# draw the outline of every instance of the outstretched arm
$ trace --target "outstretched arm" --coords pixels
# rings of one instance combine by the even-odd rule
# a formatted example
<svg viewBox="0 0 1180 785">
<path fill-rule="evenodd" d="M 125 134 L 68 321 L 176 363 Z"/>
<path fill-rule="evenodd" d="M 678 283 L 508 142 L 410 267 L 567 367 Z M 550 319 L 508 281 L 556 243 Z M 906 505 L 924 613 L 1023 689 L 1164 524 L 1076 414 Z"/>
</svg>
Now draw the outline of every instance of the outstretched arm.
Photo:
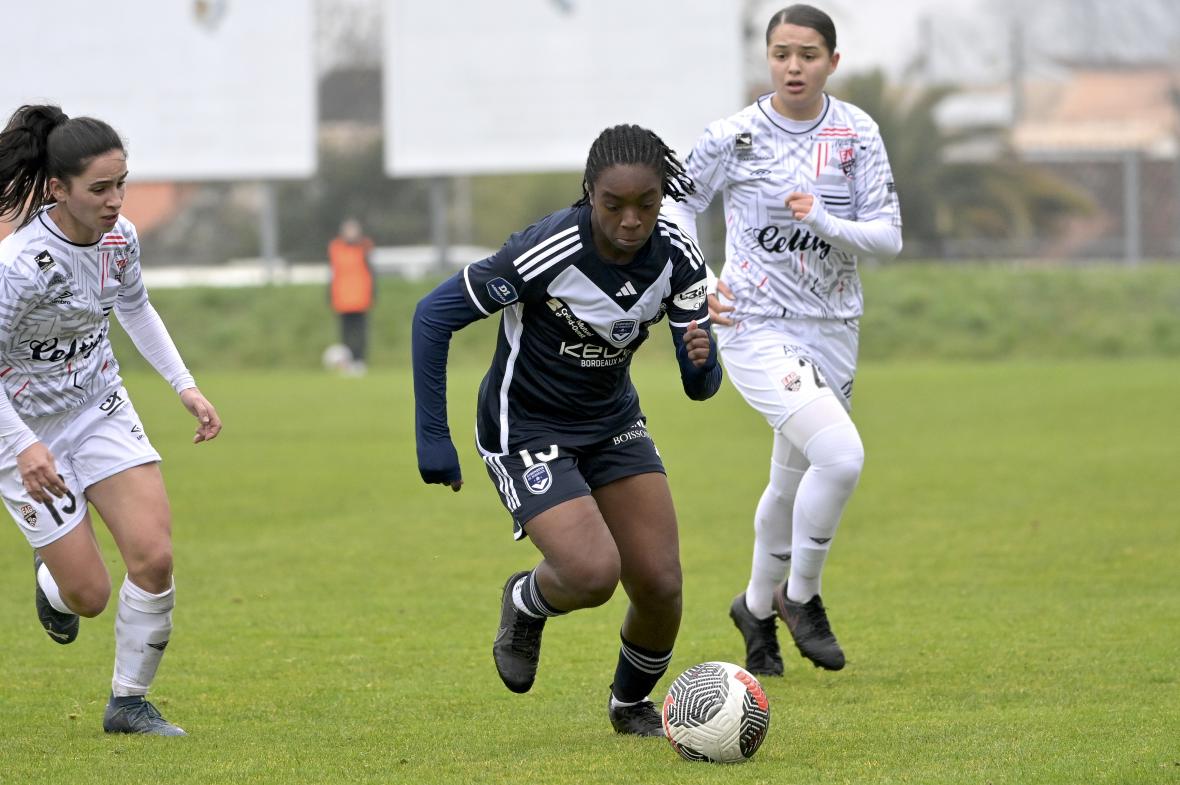
<svg viewBox="0 0 1180 785">
<path fill-rule="evenodd" d="M 415 423 L 418 465 L 421 477 L 425 483 L 449 485 L 456 492 L 463 483 L 459 460 L 449 432 L 446 402 L 446 369 L 450 341 L 453 333 L 480 318 L 464 297 L 458 274 L 441 284 L 420 301 L 415 311 L 412 332 L 412 348 L 415 406 Z"/>
</svg>

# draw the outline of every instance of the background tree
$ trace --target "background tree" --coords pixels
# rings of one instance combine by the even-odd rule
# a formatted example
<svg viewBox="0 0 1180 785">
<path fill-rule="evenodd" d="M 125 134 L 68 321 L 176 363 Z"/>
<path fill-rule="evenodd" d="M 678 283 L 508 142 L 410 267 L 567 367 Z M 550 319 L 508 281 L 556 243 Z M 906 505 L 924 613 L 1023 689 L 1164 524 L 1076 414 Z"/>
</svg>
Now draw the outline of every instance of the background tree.
<svg viewBox="0 0 1180 785">
<path fill-rule="evenodd" d="M 1006 143 L 1007 128 L 983 127 L 955 130 L 941 128 L 935 114 L 940 103 L 956 91 L 951 86 L 932 86 L 907 89 L 892 87 L 880 70 L 850 76 L 836 84 L 832 93 L 861 107 L 877 121 L 886 144 L 902 208 L 906 257 L 925 257 L 968 254 L 1035 254 L 1037 241 L 1052 237 L 1063 218 L 1091 213 L 1094 205 L 1087 194 L 1034 164 L 1017 160 Z M 999 155 L 985 160 L 959 160 L 952 155 L 958 146 L 983 140 Z"/>
</svg>

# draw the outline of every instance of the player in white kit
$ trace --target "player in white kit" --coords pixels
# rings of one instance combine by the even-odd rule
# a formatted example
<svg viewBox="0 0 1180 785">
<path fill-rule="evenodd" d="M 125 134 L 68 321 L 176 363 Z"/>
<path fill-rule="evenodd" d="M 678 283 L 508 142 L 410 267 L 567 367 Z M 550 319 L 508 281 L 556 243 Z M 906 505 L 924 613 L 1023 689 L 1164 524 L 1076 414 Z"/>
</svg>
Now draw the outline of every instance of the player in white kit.
<svg viewBox="0 0 1180 785">
<path fill-rule="evenodd" d="M 199 391 L 148 297 L 141 278 L 139 242 L 133 224 L 120 215 L 128 171 L 124 144 L 109 124 L 89 117 L 69 118 L 56 106 L 20 106 L 0 135 L 0 219 L 19 219 L 19 229 L 0 243 L 0 497 L 34 550 L 36 610 L 49 638 L 65 645 L 77 638 L 80 616 L 95 617 L 107 606 L 112 584 L 99 549 L 88 508 L 91 503 L 107 525 L 126 565 L 115 622 L 115 660 L 111 694 L 102 720 L 105 732 L 180 736 L 185 731 L 162 718 L 146 696 L 170 636 L 174 601 L 170 510 L 157 454 L 126 392 L 108 338 L 112 310 L 141 353 L 176 390 L 184 407 L 198 420 L 194 443 L 216 438 L 222 426 L 215 409 Z"/>
<path fill-rule="evenodd" d="M 665 201 L 664 214 L 695 237 L 695 218 L 718 193 L 723 194 L 726 225 L 726 262 L 709 305 L 725 371 L 749 404 L 765 416 L 774 433 L 769 482 L 756 508 L 752 572 L 745 592 L 734 599 L 729 614 L 745 639 L 748 669 L 758 675 L 781 675 L 784 670 L 775 627 L 775 612 L 783 619 L 802 655 L 819 667 L 837 671 L 845 665 L 844 654 L 831 630 L 820 594 L 822 570 L 844 508 L 859 479 L 865 456 L 858 431 L 849 416 L 863 301 L 857 266 L 860 255 L 891 259 L 901 251 L 901 219 L 891 171 L 877 124 L 859 108 L 825 94 L 825 83 L 839 63 L 834 23 L 826 13 L 807 5 L 793 5 L 774 14 L 766 31 L 767 55 L 773 90 L 733 116 L 711 123 L 684 162 L 698 189 L 683 202 Z"/>
</svg>

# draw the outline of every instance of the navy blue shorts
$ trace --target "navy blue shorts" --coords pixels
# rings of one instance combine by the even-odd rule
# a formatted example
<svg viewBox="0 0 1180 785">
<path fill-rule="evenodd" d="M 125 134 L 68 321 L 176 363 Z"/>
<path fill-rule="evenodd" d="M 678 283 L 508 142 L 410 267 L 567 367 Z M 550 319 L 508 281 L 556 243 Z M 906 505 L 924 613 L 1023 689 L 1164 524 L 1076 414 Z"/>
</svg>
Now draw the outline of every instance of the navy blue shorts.
<svg viewBox="0 0 1180 785">
<path fill-rule="evenodd" d="M 485 465 L 504 505 L 513 518 L 515 540 L 523 538 L 527 522 L 541 513 L 566 501 L 590 494 L 593 490 L 625 477 L 654 472 L 667 473 L 647 429 L 645 420 L 641 419 L 618 434 L 592 445 L 572 447 L 557 444 L 531 445 L 510 454 L 484 454 Z"/>
</svg>

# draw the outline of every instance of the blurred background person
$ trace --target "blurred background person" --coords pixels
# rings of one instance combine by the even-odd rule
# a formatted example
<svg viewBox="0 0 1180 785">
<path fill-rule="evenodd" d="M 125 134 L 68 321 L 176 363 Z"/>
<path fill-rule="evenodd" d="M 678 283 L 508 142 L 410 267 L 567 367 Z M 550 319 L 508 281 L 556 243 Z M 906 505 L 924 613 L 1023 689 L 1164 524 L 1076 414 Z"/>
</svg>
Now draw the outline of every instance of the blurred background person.
<svg viewBox="0 0 1180 785">
<path fill-rule="evenodd" d="M 360 222 L 350 216 L 343 221 L 338 236 L 331 241 L 328 248 L 330 268 L 330 299 L 333 310 L 339 315 L 342 344 L 350 353 L 349 359 L 341 363 L 344 372 L 356 375 L 364 374 L 367 368 L 368 313 L 374 303 L 376 288 L 370 257 L 374 242 L 364 234 Z"/>
</svg>

